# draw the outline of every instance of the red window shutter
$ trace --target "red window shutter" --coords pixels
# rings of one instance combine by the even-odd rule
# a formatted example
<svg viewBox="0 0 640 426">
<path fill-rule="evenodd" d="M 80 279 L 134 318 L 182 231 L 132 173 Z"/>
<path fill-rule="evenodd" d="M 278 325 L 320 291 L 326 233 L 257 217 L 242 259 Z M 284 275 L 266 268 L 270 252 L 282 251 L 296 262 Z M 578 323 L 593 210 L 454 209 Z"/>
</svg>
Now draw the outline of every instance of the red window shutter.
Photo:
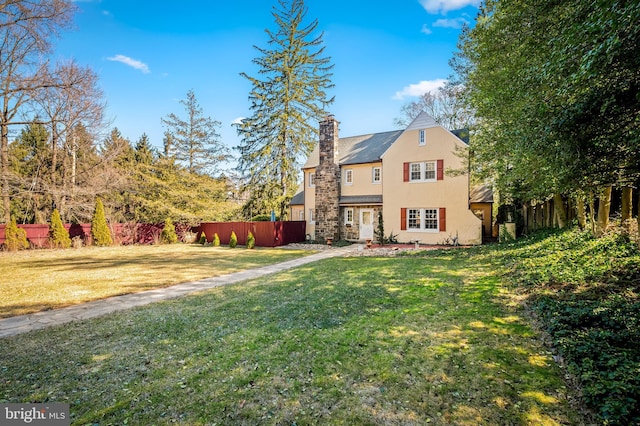
<svg viewBox="0 0 640 426">
<path fill-rule="evenodd" d="M 446 231 L 446 208 L 440 208 L 439 211 L 439 231 L 444 232 Z"/>
<path fill-rule="evenodd" d="M 407 228 L 407 209 L 405 208 L 401 208 L 401 220 L 400 229 L 402 230 L 406 230 Z"/>
<path fill-rule="evenodd" d="M 444 171 L 443 160 L 437 160 L 437 180 L 443 180 L 444 178 Z"/>
<path fill-rule="evenodd" d="M 404 163 L 403 164 L 403 181 L 405 182 L 409 182 L 410 178 L 410 163 L 406 162 Z"/>
</svg>

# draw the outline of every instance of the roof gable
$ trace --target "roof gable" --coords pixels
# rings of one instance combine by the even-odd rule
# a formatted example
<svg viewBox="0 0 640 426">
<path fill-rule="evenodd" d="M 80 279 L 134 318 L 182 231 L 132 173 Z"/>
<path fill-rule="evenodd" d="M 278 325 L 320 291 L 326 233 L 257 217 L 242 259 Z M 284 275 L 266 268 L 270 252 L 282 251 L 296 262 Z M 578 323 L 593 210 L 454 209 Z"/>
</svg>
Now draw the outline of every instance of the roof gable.
<svg viewBox="0 0 640 426">
<path fill-rule="evenodd" d="M 435 119 L 423 111 L 421 111 L 418 115 L 409 125 L 405 130 L 407 131 L 414 130 L 430 128 L 439 126 Z"/>
</svg>

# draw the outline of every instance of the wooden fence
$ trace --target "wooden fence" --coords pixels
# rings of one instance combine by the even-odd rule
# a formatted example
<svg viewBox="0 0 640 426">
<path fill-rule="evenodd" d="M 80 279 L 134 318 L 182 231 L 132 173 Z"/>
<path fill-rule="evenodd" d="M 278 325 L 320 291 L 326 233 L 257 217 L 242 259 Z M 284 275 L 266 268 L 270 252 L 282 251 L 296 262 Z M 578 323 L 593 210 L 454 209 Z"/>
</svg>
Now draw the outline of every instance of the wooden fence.
<svg viewBox="0 0 640 426">
<path fill-rule="evenodd" d="M 203 223 L 198 227 L 176 224 L 176 231 L 180 237 L 191 233 L 199 235 L 204 232 L 208 241 L 212 241 L 214 233 L 218 233 L 221 243 L 227 245 L 232 231 L 235 231 L 240 245 L 245 245 L 249 230 L 254 234 L 256 241 L 256 246 L 267 247 L 275 247 L 305 240 L 305 221 L 296 221 L 294 222 L 253 222 Z M 137 244 L 152 244 L 158 242 L 163 228 L 164 224 L 124 223 L 110 224 L 111 234 L 115 243 L 124 245 Z M 27 238 L 33 247 L 44 247 L 48 246 L 49 230 L 49 224 L 19 224 L 18 227 L 24 229 L 27 234 Z M 91 245 L 91 224 L 66 224 L 65 227 L 69 232 L 71 238 L 80 238 L 85 245 Z M 0 245 L 4 243 L 5 237 L 5 224 L 0 224 Z"/>
<path fill-rule="evenodd" d="M 213 239 L 214 233 L 218 234 L 221 244 L 226 245 L 229 243 L 231 232 L 235 232 L 239 245 L 245 245 L 249 231 L 253 234 L 255 238 L 256 246 L 263 247 L 275 247 L 305 241 L 306 221 L 277 221 L 275 222 L 209 222 L 201 223 L 199 230 L 199 235 L 203 232 L 210 243 Z"/>
</svg>

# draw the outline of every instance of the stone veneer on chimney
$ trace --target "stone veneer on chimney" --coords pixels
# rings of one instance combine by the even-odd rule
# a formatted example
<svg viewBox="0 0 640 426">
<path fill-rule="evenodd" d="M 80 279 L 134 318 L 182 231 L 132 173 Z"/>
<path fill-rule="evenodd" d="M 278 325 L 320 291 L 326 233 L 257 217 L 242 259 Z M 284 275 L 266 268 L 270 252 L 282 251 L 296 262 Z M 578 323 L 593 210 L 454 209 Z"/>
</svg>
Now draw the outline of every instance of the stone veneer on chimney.
<svg viewBox="0 0 640 426">
<path fill-rule="evenodd" d="M 340 240 L 340 220 L 339 209 L 340 187 L 340 173 L 338 143 L 338 123 L 332 115 L 328 115 L 324 121 L 320 122 L 319 147 L 319 164 L 315 172 L 315 206 L 316 212 L 315 240 L 324 241 L 331 237 L 334 241 Z"/>
</svg>

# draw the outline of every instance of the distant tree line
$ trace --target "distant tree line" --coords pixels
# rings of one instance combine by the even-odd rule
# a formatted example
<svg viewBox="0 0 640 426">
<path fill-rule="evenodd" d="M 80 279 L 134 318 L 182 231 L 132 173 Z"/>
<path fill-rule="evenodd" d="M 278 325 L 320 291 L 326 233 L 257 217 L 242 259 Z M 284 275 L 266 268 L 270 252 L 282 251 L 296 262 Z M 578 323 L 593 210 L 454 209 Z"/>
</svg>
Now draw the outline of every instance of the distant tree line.
<svg viewBox="0 0 640 426">
<path fill-rule="evenodd" d="M 54 64 L 47 60 L 52 49 L 52 43 L 62 30 L 69 28 L 76 8 L 73 2 L 61 0 L 23 1 L 0 0 L 0 101 L 3 107 L 0 111 L 0 222 L 9 223 L 12 216 L 20 223 L 48 223 L 55 211 L 64 222 L 86 222 L 91 219 L 97 197 L 102 198 L 110 221 L 162 222 L 168 217 L 175 221 L 192 223 L 204 220 L 222 220 L 236 216 L 238 209 L 235 198 L 237 183 L 220 174 L 220 165 L 229 158 L 229 153 L 221 142 L 217 130 L 220 123 L 204 115 L 191 89 L 187 94 L 187 99 L 181 102 L 187 111 L 185 119 L 171 112 L 162 121 L 166 128 L 163 153 L 155 150 L 145 133 L 133 144 L 114 127 L 106 136 L 105 103 L 95 72 L 72 61 L 62 61 Z"/>
</svg>

